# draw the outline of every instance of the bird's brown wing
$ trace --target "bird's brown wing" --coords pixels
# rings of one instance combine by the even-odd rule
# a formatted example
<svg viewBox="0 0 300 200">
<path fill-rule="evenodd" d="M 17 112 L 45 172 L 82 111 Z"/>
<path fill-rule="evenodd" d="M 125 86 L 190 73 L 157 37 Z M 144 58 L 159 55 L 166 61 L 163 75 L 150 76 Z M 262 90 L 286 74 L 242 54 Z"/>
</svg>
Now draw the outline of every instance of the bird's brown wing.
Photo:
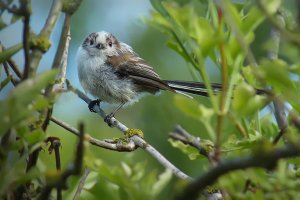
<svg viewBox="0 0 300 200">
<path fill-rule="evenodd" d="M 167 83 L 160 79 L 159 75 L 156 73 L 152 67 L 145 63 L 145 61 L 137 56 L 131 53 L 127 53 L 129 54 L 124 54 L 121 56 L 113 56 L 109 57 L 108 61 L 108 65 L 109 64 L 115 68 L 115 73 L 122 78 L 127 78 L 131 80 L 136 86 L 138 90 L 142 91 L 146 91 L 151 93 L 155 93 L 161 89 L 164 90 L 168 90 L 172 91 L 174 90 L 170 88 Z"/>
</svg>

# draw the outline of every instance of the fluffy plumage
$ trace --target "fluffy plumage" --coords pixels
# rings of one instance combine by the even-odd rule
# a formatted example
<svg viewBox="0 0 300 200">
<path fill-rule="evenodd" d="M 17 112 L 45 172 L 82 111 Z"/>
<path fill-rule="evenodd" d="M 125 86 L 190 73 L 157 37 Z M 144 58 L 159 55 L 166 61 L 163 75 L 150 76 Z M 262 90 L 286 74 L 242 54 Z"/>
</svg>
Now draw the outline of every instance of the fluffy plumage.
<svg viewBox="0 0 300 200">
<path fill-rule="evenodd" d="M 121 104 L 130 103 L 138 100 L 142 93 L 149 93 L 154 94 L 161 90 L 167 90 L 173 92 L 185 92 L 200 95 L 207 96 L 207 91 L 203 83 L 180 81 L 170 81 L 162 80 L 158 74 L 154 71 L 153 67 L 149 66 L 146 62 L 135 53 L 130 46 L 117 40 L 112 34 L 102 31 L 103 32 L 92 33 L 84 40 L 83 44 L 79 47 L 77 55 L 78 71 L 80 82 L 86 92 L 103 101 L 110 103 L 117 103 Z M 215 93 L 221 89 L 221 84 L 214 84 Z"/>
</svg>

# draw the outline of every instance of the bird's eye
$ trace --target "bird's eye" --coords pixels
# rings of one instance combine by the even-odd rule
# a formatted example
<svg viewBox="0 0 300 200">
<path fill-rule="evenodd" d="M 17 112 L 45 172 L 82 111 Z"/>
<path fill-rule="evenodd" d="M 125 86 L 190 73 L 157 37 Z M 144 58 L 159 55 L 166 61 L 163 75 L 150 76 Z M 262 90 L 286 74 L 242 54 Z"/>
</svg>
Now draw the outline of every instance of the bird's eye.
<svg viewBox="0 0 300 200">
<path fill-rule="evenodd" d="M 111 47 L 112 47 L 112 43 L 111 41 L 107 44 Z"/>
<path fill-rule="evenodd" d="M 93 45 L 94 43 L 94 41 L 92 40 L 90 40 L 90 45 Z"/>
</svg>

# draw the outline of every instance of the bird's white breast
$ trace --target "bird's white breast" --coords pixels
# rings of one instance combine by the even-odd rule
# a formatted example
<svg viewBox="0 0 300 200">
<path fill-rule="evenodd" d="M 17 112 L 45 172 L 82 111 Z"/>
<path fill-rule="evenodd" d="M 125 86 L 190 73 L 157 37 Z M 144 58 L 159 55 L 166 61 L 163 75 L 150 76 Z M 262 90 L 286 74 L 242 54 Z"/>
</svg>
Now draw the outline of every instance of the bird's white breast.
<svg viewBox="0 0 300 200">
<path fill-rule="evenodd" d="M 125 103 L 136 99 L 137 95 L 134 86 L 130 80 L 122 79 L 115 74 L 113 68 L 109 65 L 105 63 L 104 59 L 100 56 L 92 56 L 87 53 L 82 47 L 79 47 L 77 54 L 78 73 L 80 82 L 84 90 L 89 93 L 103 101 L 110 103 Z"/>
</svg>

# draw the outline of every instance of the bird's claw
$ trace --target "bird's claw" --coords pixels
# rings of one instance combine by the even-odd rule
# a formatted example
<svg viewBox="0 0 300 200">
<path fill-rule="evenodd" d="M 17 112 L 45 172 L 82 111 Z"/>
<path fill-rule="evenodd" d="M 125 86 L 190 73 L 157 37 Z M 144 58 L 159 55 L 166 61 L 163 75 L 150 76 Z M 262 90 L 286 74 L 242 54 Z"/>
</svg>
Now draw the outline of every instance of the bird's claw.
<svg viewBox="0 0 300 200">
<path fill-rule="evenodd" d="M 94 108 L 95 105 L 99 106 L 101 101 L 98 99 L 94 100 L 92 100 L 88 105 L 88 107 L 91 112 L 95 112 L 96 113 L 95 109 Z"/>
</svg>

